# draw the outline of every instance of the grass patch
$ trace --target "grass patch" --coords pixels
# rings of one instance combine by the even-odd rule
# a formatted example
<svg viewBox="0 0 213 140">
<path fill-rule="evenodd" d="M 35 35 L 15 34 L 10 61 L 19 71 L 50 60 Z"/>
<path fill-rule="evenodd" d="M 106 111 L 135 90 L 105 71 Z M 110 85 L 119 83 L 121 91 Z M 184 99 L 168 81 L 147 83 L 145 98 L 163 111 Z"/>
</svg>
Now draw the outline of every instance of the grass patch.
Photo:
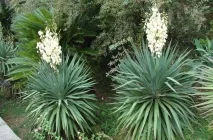
<svg viewBox="0 0 213 140">
<path fill-rule="evenodd" d="M 187 129 L 185 132 L 185 136 L 186 140 L 213 140 L 213 136 L 212 131 L 210 131 L 208 127 L 209 123 L 209 121 L 207 121 L 207 120 L 203 118 L 198 115 L 200 117 L 196 118 L 198 119 L 198 122 L 192 126 L 194 130 L 193 134 L 192 132 L 191 132 Z"/>
<path fill-rule="evenodd" d="M 116 123 L 116 119 L 117 117 L 112 112 L 112 106 L 110 106 L 109 104 L 102 102 L 104 103 L 98 103 L 99 109 L 97 112 L 96 117 L 97 115 L 97 124 L 96 129 L 99 129 L 95 131 L 103 132 L 107 135 L 111 137 L 114 137 L 116 134 L 116 127 L 117 127 Z"/>
<path fill-rule="evenodd" d="M 21 101 L 23 100 L 15 99 L 7 99 L 2 97 L 4 96 L 0 95 L 0 115 L 3 119 L 16 134 L 18 136 L 23 140 L 32 140 L 32 134 L 31 136 L 29 121 L 27 121 L 27 115 L 25 111 L 27 104 L 28 103 Z"/>
</svg>

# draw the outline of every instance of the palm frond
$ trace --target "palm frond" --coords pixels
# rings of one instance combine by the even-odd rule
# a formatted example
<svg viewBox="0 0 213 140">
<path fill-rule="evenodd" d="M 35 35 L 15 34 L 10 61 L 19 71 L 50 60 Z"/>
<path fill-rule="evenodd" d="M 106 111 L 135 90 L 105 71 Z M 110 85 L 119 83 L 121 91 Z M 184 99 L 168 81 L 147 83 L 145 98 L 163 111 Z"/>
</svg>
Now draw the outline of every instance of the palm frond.
<svg viewBox="0 0 213 140">
<path fill-rule="evenodd" d="M 38 8 L 38 9 L 30 13 L 27 13 L 16 16 L 12 25 L 12 30 L 15 34 L 15 37 L 18 41 L 17 45 L 19 48 L 19 54 L 24 57 L 29 57 L 34 59 L 38 59 L 38 55 L 36 47 L 36 45 L 39 40 L 39 38 L 38 31 L 42 30 L 43 32 L 47 26 L 51 26 L 53 23 L 53 11 L 43 8 Z"/>
<path fill-rule="evenodd" d="M 33 72 L 34 71 L 37 64 L 38 63 L 34 60 L 27 57 L 16 57 L 12 58 L 7 61 L 8 63 L 9 64 L 13 66 L 10 68 L 10 72 L 6 75 L 10 78 L 8 79 L 12 81 L 19 80 L 23 80 L 25 83 L 29 77 Z"/>
</svg>

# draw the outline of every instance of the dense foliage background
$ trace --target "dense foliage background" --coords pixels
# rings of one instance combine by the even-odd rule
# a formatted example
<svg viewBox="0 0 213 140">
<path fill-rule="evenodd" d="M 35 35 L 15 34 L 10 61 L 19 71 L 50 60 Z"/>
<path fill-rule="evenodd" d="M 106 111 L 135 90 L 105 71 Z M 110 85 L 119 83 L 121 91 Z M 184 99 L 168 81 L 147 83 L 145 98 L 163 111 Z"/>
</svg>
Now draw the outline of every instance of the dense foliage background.
<svg viewBox="0 0 213 140">
<path fill-rule="evenodd" d="M 36 1 L 30 0 L 25 1 L 21 0 L 11 0 L 10 3 L 13 8 L 14 6 L 15 14 L 22 13 L 26 13 L 38 8 L 39 7 L 44 7 L 53 8 L 54 10 L 56 22 L 63 21 L 66 27 L 69 27 L 75 20 L 84 10 L 89 8 L 88 17 L 95 18 L 97 22 L 93 22 L 92 26 L 100 29 L 95 39 L 94 37 L 93 39 L 91 47 L 100 51 L 98 52 L 105 53 L 108 46 L 128 37 L 133 37 L 136 42 L 141 43 L 141 40 L 144 35 L 143 26 L 144 28 L 144 22 L 150 9 L 151 4 L 155 2 L 161 10 L 168 13 L 169 25 L 169 31 L 170 39 L 177 41 L 182 48 L 188 47 L 193 48 L 192 41 L 194 38 L 201 37 L 212 36 L 211 26 L 212 12 L 212 6 L 213 2 L 210 0 L 186 0 L 182 1 L 170 0 L 140 0 L 136 1 L 132 0 L 127 1 L 119 0 L 92 0 L 94 1 L 86 0 L 75 1 L 65 0 L 56 1 L 52 0 L 40 0 Z M 95 7 L 99 8 L 97 10 L 91 9 Z"/>
<path fill-rule="evenodd" d="M 213 32 L 213 0 L 207 0 L 3 0 L 0 4 L 0 98 L 0 114 L 6 115 L 7 111 L 1 111 L 3 107 L 7 109 L 6 103 L 15 100 L 24 108 L 27 106 L 28 122 L 34 122 L 26 125 L 28 131 L 34 130 L 33 135 L 22 139 L 75 139 L 92 140 L 105 139 L 109 140 L 138 139 L 185 139 L 189 140 L 198 138 L 207 140 L 212 138 L 212 123 L 208 125 L 212 118 L 213 96 L 212 92 Z M 159 11 L 168 21 L 168 37 L 160 58 L 153 57 L 148 48 L 146 40 L 147 35 L 144 28 L 151 11 L 153 5 L 157 7 Z M 53 69 L 47 64 L 39 53 L 37 45 L 41 40 L 40 31 L 44 32 L 48 29 L 57 36 L 58 46 L 62 53 L 62 63 Z"/>
</svg>

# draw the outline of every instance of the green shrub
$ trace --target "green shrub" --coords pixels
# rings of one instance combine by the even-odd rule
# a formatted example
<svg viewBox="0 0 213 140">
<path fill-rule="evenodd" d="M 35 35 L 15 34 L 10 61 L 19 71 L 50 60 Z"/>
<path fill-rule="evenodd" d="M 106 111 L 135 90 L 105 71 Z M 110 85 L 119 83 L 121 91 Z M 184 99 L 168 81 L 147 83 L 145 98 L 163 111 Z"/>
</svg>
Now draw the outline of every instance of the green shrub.
<svg viewBox="0 0 213 140">
<path fill-rule="evenodd" d="M 150 8 L 152 3 L 156 3 L 159 8 L 160 12 L 166 12 L 168 16 L 168 32 L 169 38 L 171 38 L 179 43 L 179 47 L 183 47 L 183 48 L 192 46 L 191 41 L 193 38 L 206 36 L 209 31 L 209 24 L 207 16 L 212 15 L 210 3 L 211 0 L 186 0 L 184 1 L 170 0 L 113 0 L 100 0 L 102 5 L 99 16 L 101 20 L 101 26 L 100 26 L 103 31 L 96 39 L 93 43 L 93 47 L 99 48 L 103 51 L 107 51 L 107 47 L 111 45 L 116 43 L 124 38 L 126 38 L 129 36 L 133 38 L 133 40 L 139 44 L 141 43 L 141 39 L 144 34 L 144 22 L 147 16 L 147 13 L 150 13 Z"/>
<path fill-rule="evenodd" d="M 114 140 L 112 138 L 108 136 L 103 133 L 100 133 L 92 134 L 91 138 L 89 138 L 84 134 L 86 133 L 79 133 L 79 134 L 78 138 L 79 136 L 79 140 Z"/>
<path fill-rule="evenodd" d="M 193 38 L 205 36 L 203 35 L 209 32 L 209 22 L 207 16 L 211 17 L 212 13 L 210 10 L 211 7 L 210 2 L 212 0 L 187 0 L 183 1 L 169 0 L 118 0 L 81 0 L 77 1 L 69 0 L 35 0 L 10 0 L 11 5 L 14 5 L 15 11 L 18 11 L 16 15 L 22 13 L 27 13 L 32 11 L 40 7 L 54 8 L 54 15 L 55 21 L 61 23 L 65 24 L 65 30 L 69 28 L 71 33 L 69 38 L 77 39 L 75 40 L 70 40 L 68 44 L 72 46 L 74 41 L 76 46 L 74 49 L 81 49 L 89 46 L 92 41 L 92 47 L 96 49 L 99 53 L 104 54 L 107 50 L 106 48 L 112 44 L 114 44 L 119 41 L 130 36 L 139 44 L 144 34 L 143 28 L 146 17 L 146 13 L 149 12 L 151 4 L 155 2 L 160 7 L 160 11 L 164 11 L 168 13 L 169 25 L 169 37 L 179 42 L 179 44 L 190 45 Z M 85 24 L 78 24 L 80 29 L 75 28 L 74 22 L 84 13 L 87 15 L 80 19 L 81 23 L 87 23 Z M 94 32 L 93 37 L 85 35 L 82 39 L 81 35 L 87 33 L 88 30 Z M 83 44 L 76 41 L 81 41 L 86 39 Z"/>
<path fill-rule="evenodd" d="M 115 111 L 118 115 L 119 128 L 125 133 L 126 139 L 132 139 L 136 140 L 143 139 L 175 139 L 177 135 L 184 139 L 183 130 L 184 127 L 188 127 L 192 131 L 191 123 L 194 119 L 194 115 L 190 108 L 193 103 L 191 94 L 195 92 L 191 87 L 193 83 L 193 78 L 191 75 L 193 72 L 188 64 L 189 60 L 186 58 L 188 53 L 178 54 L 177 49 L 171 49 L 170 45 L 160 58 L 154 58 L 145 46 L 143 46 L 143 50 L 138 50 L 134 47 L 134 55 L 130 56 L 128 53 L 126 58 L 121 61 L 118 67 L 118 74 L 114 77 L 116 94 L 115 101 Z M 189 69 L 184 71 L 185 68 Z"/>
<path fill-rule="evenodd" d="M 68 23 L 59 27 L 64 31 L 61 31 L 61 38 L 60 42 L 62 46 L 68 48 L 65 50 L 69 50 L 71 53 L 76 52 L 92 56 L 96 56 L 100 54 L 96 49 L 90 47 L 91 42 L 95 39 L 98 34 L 101 31 L 99 26 L 100 22 L 100 21 L 97 17 L 99 13 L 100 9 L 100 4 L 96 3 L 96 1 L 85 0 L 79 1 L 79 3 L 73 5 L 77 5 L 79 8 L 77 12 L 78 14 L 72 18 L 71 22 L 70 19 L 69 15 L 66 15 L 69 17 L 64 20 L 69 22 Z"/>
<path fill-rule="evenodd" d="M 100 30 L 98 26 L 99 22 L 96 17 L 99 13 L 100 5 L 84 0 L 79 5 L 81 8 L 78 13 L 78 14 L 73 17 L 69 24 L 65 24 L 69 16 L 64 13 L 63 17 L 57 17 L 57 9 L 49 8 L 44 8 L 42 5 L 32 12 L 24 13 L 16 16 L 13 22 L 12 29 L 15 33 L 15 36 L 18 41 L 18 47 L 20 48 L 19 55 L 29 57 L 35 59 L 39 59 L 36 47 L 37 43 L 39 39 L 38 31 L 44 31 L 47 26 L 53 28 L 59 32 L 60 36 L 60 44 L 65 52 L 68 52 L 74 54 L 77 52 L 90 55 L 98 55 L 98 52 L 90 48 L 90 42 L 95 39 L 96 36 Z M 87 7 L 84 6 L 86 3 Z"/>
<path fill-rule="evenodd" d="M 44 140 L 48 139 L 55 140 L 64 140 L 60 137 L 56 136 L 56 133 L 51 132 L 50 130 L 50 126 L 48 121 L 44 121 L 41 125 L 41 127 L 35 129 L 34 132 L 35 130 L 34 135 L 34 139 L 39 140 Z"/>
<path fill-rule="evenodd" d="M 64 53 L 68 51 L 74 54 L 76 51 L 85 54 L 95 56 L 93 55 L 98 55 L 98 52 L 93 49 L 90 48 L 90 46 L 91 42 L 95 39 L 97 34 L 101 31 L 98 25 L 99 25 L 100 21 L 97 17 L 99 13 L 101 5 L 98 2 L 89 0 L 72 1 L 68 0 L 45 0 L 47 1 L 39 0 L 36 1 L 32 0 L 28 0 L 21 3 L 16 0 L 17 1 L 12 1 L 10 2 L 16 10 L 16 15 L 23 14 L 31 13 L 35 10 L 39 8 L 45 7 L 46 9 L 50 9 L 54 10 L 53 17 L 58 27 L 58 32 L 60 32 L 60 45 L 65 49 Z"/>
<path fill-rule="evenodd" d="M 1 2 L 0 5 L 0 21 L 2 25 L 3 28 L 2 29 L 4 36 L 6 36 L 10 34 L 11 33 L 10 28 L 12 21 L 12 15 L 14 11 L 13 10 L 10 6 L 3 2 Z"/>
<path fill-rule="evenodd" d="M 206 64 L 212 64 L 210 63 L 209 63 L 209 59 L 212 59 L 213 57 L 213 40 L 209 40 L 208 38 L 206 39 L 196 39 L 195 38 L 194 43 L 196 47 L 196 51 L 197 50 L 201 58 Z"/>
<path fill-rule="evenodd" d="M 93 113 L 95 107 L 94 103 L 96 99 L 94 95 L 89 93 L 91 88 L 95 84 L 91 79 L 89 69 L 85 64 L 85 62 L 83 62 L 75 55 L 71 60 L 67 57 L 58 68 L 58 71 L 54 71 L 47 63 L 43 62 L 38 66 L 37 70 L 31 77 L 29 81 L 29 90 L 26 94 L 26 99 L 30 99 L 30 103 L 27 108 L 31 117 L 33 121 L 33 126 L 38 126 L 44 119 L 50 123 L 50 132 L 56 132 L 57 136 L 65 137 L 68 139 L 74 139 L 77 135 L 78 131 L 84 132 L 88 132 L 90 129 L 90 125 L 94 123 L 94 119 L 95 117 Z"/>
<path fill-rule="evenodd" d="M 8 62 L 8 59 L 13 58 L 15 56 L 16 50 L 12 44 L 13 43 L 9 43 L 2 40 L 0 40 L 0 77 L 2 76 L 6 76 L 8 73 L 11 66 Z"/>
<path fill-rule="evenodd" d="M 209 59 L 211 66 L 203 65 L 202 65 L 198 68 L 198 72 L 196 76 L 198 79 L 198 83 L 196 87 L 195 88 L 197 89 L 197 93 L 196 94 L 199 99 L 199 103 L 198 101 L 197 106 L 201 111 L 201 115 L 205 117 L 208 117 L 213 115 L 213 70 L 212 66 L 213 62 L 213 59 Z M 212 122 L 211 120 L 211 125 L 210 125 L 213 129 L 213 120 Z M 212 120 L 212 118 L 210 119 Z"/>
<path fill-rule="evenodd" d="M 145 17 L 145 13 L 147 8 L 146 6 L 147 5 L 142 2 L 123 4 L 123 0 L 100 0 L 101 2 L 101 7 L 99 15 L 100 20 L 101 18 L 101 22 L 100 26 L 103 31 L 97 37 L 93 42 L 92 45 L 93 48 L 98 48 L 99 51 L 103 54 L 107 52 L 108 52 L 108 47 L 113 44 L 117 43 L 125 38 L 132 37 L 135 42 L 136 40 L 139 45 L 141 42 L 141 38 L 142 38 L 144 34 L 143 29 Z"/>
<path fill-rule="evenodd" d="M 13 91 L 13 86 L 9 80 L 6 78 L 8 78 L 8 74 L 10 71 L 12 66 L 13 65 L 8 62 L 10 58 L 11 59 L 15 57 L 16 50 L 17 50 L 12 43 L 13 42 L 8 42 L 4 41 L 1 37 L 0 42 L 0 93 L 1 93 L 6 97 L 8 98 L 12 96 L 14 89 Z"/>
</svg>

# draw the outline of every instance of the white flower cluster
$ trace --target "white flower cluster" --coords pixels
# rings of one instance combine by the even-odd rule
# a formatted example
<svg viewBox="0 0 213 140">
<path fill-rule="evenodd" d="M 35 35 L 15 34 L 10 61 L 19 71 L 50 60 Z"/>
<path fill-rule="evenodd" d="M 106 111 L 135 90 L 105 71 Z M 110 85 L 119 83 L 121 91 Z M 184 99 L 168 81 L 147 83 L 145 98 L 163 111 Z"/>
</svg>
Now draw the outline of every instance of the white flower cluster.
<svg viewBox="0 0 213 140">
<path fill-rule="evenodd" d="M 50 64 L 50 66 L 54 69 L 56 69 L 56 66 L 60 64 L 62 60 L 61 55 L 62 54 L 61 47 L 59 44 L 59 40 L 58 36 L 56 32 L 51 32 L 51 31 L 48 27 L 47 29 L 46 27 L 45 32 L 39 31 L 38 33 L 40 37 L 41 41 L 37 43 L 37 47 L 38 51 L 37 52 L 41 54 L 41 58 L 46 61 L 46 62 Z"/>
<path fill-rule="evenodd" d="M 151 52 L 154 56 L 160 57 L 162 52 L 163 46 L 165 45 L 168 34 L 167 36 L 167 17 L 162 15 L 158 10 L 158 8 L 154 7 L 152 9 L 152 14 L 150 18 L 148 19 L 147 20 L 145 26 L 147 37 L 148 42 L 148 46 Z"/>
</svg>

